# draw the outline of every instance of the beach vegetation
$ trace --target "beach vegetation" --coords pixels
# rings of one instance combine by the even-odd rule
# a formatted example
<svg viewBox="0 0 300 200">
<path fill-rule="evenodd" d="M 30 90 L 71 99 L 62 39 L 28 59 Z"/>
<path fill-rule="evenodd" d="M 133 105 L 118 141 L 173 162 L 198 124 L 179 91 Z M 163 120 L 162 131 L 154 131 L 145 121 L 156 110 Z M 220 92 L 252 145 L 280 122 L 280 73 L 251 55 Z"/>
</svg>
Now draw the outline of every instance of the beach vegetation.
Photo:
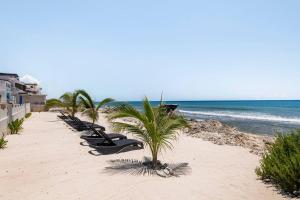
<svg viewBox="0 0 300 200">
<path fill-rule="evenodd" d="M 86 116 L 91 120 L 93 124 L 98 120 L 99 116 L 99 109 L 105 105 L 109 103 L 115 101 L 111 98 L 106 98 L 97 104 L 93 101 L 90 95 L 84 90 L 78 90 L 78 96 L 80 104 L 82 107 L 83 108 L 82 115 Z"/>
<path fill-rule="evenodd" d="M 80 90 L 77 90 L 73 92 L 67 92 L 65 93 L 58 99 L 53 98 L 46 101 L 46 110 L 48 110 L 51 108 L 55 107 L 59 107 L 64 108 L 68 113 L 69 111 L 70 115 L 74 117 L 78 110 L 79 105 L 78 101 L 78 97 L 79 93 L 77 92 Z"/>
<path fill-rule="evenodd" d="M 256 170 L 256 174 L 264 181 L 273 183 L 286 193 L 299 196 L 300 192 L 300 129 L 289 134 L 279 134 L 277 135 L 274 143 L 269 146 L 267 150 L 263 156 L 259 166 Z"/>
<path fill-rule="evenodd" d="M 2 149 L 6 148 L 6 146 L 8 142 L 7 139 L 6 141 L 3 135 L 0 139 L 0 149 Z"/>
<path fill-rule="evenodd" d="M 26 113 L 25 116 L 25 118 L 29 118 L 32 114 L 33 113 Z"/>
<path fill-rule="evenodd" d="M 173 149 L 172 141 L 176 140 L 178 134 L 178 130 L 188 127 L 188 122 L 183 116 L 172 113 L 173 114 L 167 113 L 165 108 L 161 102 L 160 106 L 154 107 L 152 106 L 146 97 L 143 101 L 143 109 L 141 112 L 134 107 L 128 104 L 117 107 L 114 112 L 110 114 L 109 118 L 112 123 L 114 129 L 119 132 L 126 131 L 132 133 L 149 146 L 151 153 L 152 159 L 149 166 L 153 169 L 158 169 L 162 167 L 161 163 L 158 159 L 159 153 L 164 149 Z M 137 122 L 125 122 L 116 119 L 123 119 L 126 118 L 130 118 Z"/>
<path fill-rule="evenodd" d="M 67 106 L 61 101 L 63 100 L 52 98 L 47 100 L 45 105 L 45 109 L 48 110 L 51 108 L 56 107 L 60 107 L 67 108 Z"/>
<path fill-rule="evenodd" d="M 23 128 L 22 125 L 23 127 L 24 118 L 20 119 L 17 119 L 13 121 L 8 124 L 8 128 L 10 132 L 10 134 L 19 134 L 20 132 Z"/>
</svg>

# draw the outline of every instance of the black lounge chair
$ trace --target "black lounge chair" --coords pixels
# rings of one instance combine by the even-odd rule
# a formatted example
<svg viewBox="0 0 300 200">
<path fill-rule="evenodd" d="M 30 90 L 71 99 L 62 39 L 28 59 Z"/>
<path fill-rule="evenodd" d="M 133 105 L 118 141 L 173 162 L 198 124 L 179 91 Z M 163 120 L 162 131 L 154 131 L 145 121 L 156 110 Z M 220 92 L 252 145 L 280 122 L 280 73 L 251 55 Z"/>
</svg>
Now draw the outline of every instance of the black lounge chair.
<svg viewBox="0 0 300 200">
<path fill-rule="evenodd" d="M 96 150 L 103 154 L 108 154 L 119 153 L 123 151 L 135 150 L 144 148 L 143 143 L 137 140 L 131 139 L 127 139 L 127 137 L 123 135 L 119 134 L 112 133 L 110 134 L 106 134 L 103 129 L 98 129 L 98 130 L 91 124 L 87 123 L 83 124 L 89 129 L 87 130 L 92 130 L 93 134 L 89 136 L 84 135 L 80 137 L 88 142 L 89 146 L 94 148 Z M 78 125 L 78 120 L 69 116 L 68 117 L 62 113 L 60 114 L 62 114 L 61 119 L 63 119 L 66 123 L 74 125 L 74 124 Z"/>
<path fill-rule="evenodd" d="M 121 152 L 125 150 L 132 150 L 143 149 L 143 143 L 137 140 L 131 139 L 126 139 L 126 136 L 124 136 L 120 134 L 107 134 L 102 131 L 98 131 L 91 127 L 92 130 L 97 132 L 104 138 L 100 140 L 87 140 L 87 143 L 88 141 L 90 147 L 92 147 L 98 151 L 103 154 L 110 154 L 117 153 Z M 121 136 L 123 136 L 123 138 L 118 138 Z M 114 137 L 115 136 L 116 136 L 118 137 Z M 116 139 L 118 140 L 113 140 Z"/>
<path fill-rule="evenodd" d="M 57 116 L 60 118 L 69 125 L 73 128 L 77 130 L 77 131 L 90 130 L 89 126 L 91 126 L 97 129 L 102 129 L 100 130 L 105 131 L 105 129 L 104 127 L 97 124 L 94 124 L 90 122 L 83 121 L 76 117 L 73 117 L 69 115 L 67 116 L 62 111 L 60 116 Z"/>
<path fill-rule="evenodd" d="M 101 129 L 99 130 L 105 131 L 105 127 L 102 126 L 97 124 L 94 124 L 90 122 L 83 121 L 76 117 L 72 117 L 70 116 L 74 123 L 75 124 L 72 124 L 75 129 L 79 131 L 88 130 L 90 130 L 90 127 L 92 127 L 96 129 Z"/>
<path fill-rule="evenodd" d="M 90 135 L 82 135 L 81 138 L 86 140 L 88 142 L 102 142 L 106 139 L 104 138 L 107 137 L 111 139 L 126 139 L 127 137 L 121 134 L 112 133 L 108 134 L 105 133 L 105 128 L 99 125 L 93 124 L 89 122 L 85 122 L 76 117 L 73 117 L 69 115 L 68 118 L 69 119 L 64 119 L 65 122 L 77 130 L 81 131 L 84 130 L 92 131 L 92 134 Z M 63 112 L 62 115 L 62 116 L 66 116 Z"/>
<path fill-rule="evenodd" d="M 127 139 L 127 137 L 121 134 L 113 133 L 106 134 L 103 130 L 98 130 L 92 127 L 89 127 L 90 129 L 93 133 L 90 135 L 82 135 L 79 137 L 85 140 L 89 143 L 100 143 L 105 141 L 107 137 L 110 140 L 119 139 L 117 140 Z"/>
<path fill-rule="evenodd" d="M 89 144 L 89 146 L 93 148 L 102 154 L 110 154 L 119 153 L 125 151 L 135 150 L 142 149 L 144 148 L 143 143 L 137 140 L 131 139 L 113 140 L 106 138 L 105 139 L 103 142 L 92 143 L 91 141 Z"/>
</svg>

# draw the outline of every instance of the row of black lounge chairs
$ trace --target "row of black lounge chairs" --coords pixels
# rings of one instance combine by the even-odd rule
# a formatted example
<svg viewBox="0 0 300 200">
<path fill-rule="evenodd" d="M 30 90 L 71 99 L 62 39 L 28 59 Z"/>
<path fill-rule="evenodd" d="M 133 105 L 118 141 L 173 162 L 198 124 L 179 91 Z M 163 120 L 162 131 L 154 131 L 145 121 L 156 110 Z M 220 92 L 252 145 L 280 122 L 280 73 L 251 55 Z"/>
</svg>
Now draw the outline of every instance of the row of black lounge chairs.
<svg viewBox="0 0 300 200">
<path fill-rule="evenodd" d="M 119 153 L 125 151 L 135 150 L 139 149 L 143 149 L 143 143 L 137 140 L 131 139 L 127 139 L 127 137 L 121 134 L 113 133 L 105 133 L 105 128 L 97 124 L 93 124 L 89 122 L 80 120 L 79 118 L 70 116 L 70 115 L 63 113 L 65 112 L 59 112 L 62 114 L 57 116 L 74 129 L 78 131 L 86 131 L 90 134 L 81 135 L 82 139 L 86 140 L 89 146 L 93 148 L 102 154 L 108 154 Z"/>
</svg>

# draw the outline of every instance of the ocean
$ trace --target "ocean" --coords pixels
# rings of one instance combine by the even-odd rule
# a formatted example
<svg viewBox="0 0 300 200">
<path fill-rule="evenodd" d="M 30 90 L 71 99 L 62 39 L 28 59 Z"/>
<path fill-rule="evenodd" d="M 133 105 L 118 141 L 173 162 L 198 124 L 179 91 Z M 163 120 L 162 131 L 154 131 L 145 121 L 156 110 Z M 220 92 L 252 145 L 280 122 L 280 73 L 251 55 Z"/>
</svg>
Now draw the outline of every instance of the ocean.
<svg viewBox="0 0 300 200">
<path fill-rule="evenodd" d="M 274 135 L 278 132 L 288 132 L 296 129 L 300 129 L 300 100 L 261 100 L 257 101 L 165 101 L 166 104 L 177 104 L 178 106 L 177 110 L 188 118 L 192 118 L 198 120 L 215 119 L 227 124 L 237 127 L 241 131 L 258 134 Z M 126 102 L 140 109 L 142 108 L 142 102 L 138 101 L 133 101 L 129 102 Z M 159 101 L 152 101 L 151 105 L 158 105 Z"/>
</svg>

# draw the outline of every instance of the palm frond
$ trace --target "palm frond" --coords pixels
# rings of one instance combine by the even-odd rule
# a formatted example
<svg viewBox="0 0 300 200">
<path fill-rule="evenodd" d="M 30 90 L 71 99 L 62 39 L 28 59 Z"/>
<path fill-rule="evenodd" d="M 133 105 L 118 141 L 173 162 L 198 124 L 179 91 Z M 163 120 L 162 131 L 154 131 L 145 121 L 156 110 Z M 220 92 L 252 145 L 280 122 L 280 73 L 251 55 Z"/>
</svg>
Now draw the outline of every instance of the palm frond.
<svg viewBox="0 0 300 200">
<path fill-rule="evenodd" d="M 143 128 L 143 126 L 135 124 L 131 124 L 120 122 L 114 122 L 113 125 L 113 129 L 118 132 L 125 131 L 135 134 L 138 138 L 144 141 L 144 142 L 148 144 L 150 141 L 149 135 L 147 134 Z"/>
<path fill-rule="evenodd" d="M 126 104 L 124 105 L 122 105 L 116 108 L 115 107 L 115 112 L 112 113 L 109 117 L 109 118 L 111 121 L 115 119 L 121 118 L 125 118 L 130 117 L 139 120 L 141 122 L 145 122 L 147 121 L 146 117 L 135 108 L 133 106 Z"/>
<path fill-rule="evenodd" d="M 119 107 L 111 114 L 109 118 L 117 131 L 126 131 L 130 132 L 138 137 L 148 145 L 151 151 L 154 164 L 157 160 L 157 156 L 159 152 L 163 149 L 171 149 L 173 146 L 172 141 L 177 139 L 178 134 L 178 130 L 183 128 L 188 127 L 188 123 L 186 119 L 173 113 L 172 115 L 168 114 L 163 106 L 153 107 L 151 105 L 147 98 L 144 98 L 143 104 L 144 112 L 139 111 L 131 105 L 123 105 Z M 137 123 L 129 122 L 120 122 L 115 120 L 121 118 L 132 118 L 138 121 Z"/>
<path fill-rule="evenodd" d="M 105 105 L 109 103 L 114 101 L 114 99 L 110 98 L 106 98 L 100 102 L 97 106 L 96 109 L 99 110 L 99 108 L 100 108 Z"/>
<path fill-rule="evenodd" d="M 87 99 L 86 99 L 81 96 L 79 96 L 80 103 L 82 103 L 84 105 L 85 109 L 90 108 L 91 108 L 91 106 Z"/>
<path fill-rule="evenodd" d="M 78 102 L 78 97 L 80 94 L 78 91 L 80 90 L 75 90 L 72 95 L 72 100 L 71 101 L 72 107 L 74 112 L 77 112 L 77 110 L 80 105 L 79 100 Z"/>
<path fill-rule="evenodd" d="M 61 101 L 62 100 L 52 98 L 52 99 L 47 100 L 45 106 L 45 107 L 47 110 L 53 107 L 65 107 L 64 103 Z"/>
<path fill-rule="evenodd" d="M 67 111 L 68 109 L 73 117 L 77 111 L 78 107 L 78 104 L 77 99 L 78 95 L 77 91 L 73 91 L 75 92 L 67 92 L 63 94 L 60 98 L 60 99 L 65 105 L 66 108 L 67 106 Z"/>
<path fill-rule="evenodd" d="M 145 114 L 145 115 L 149 121 L 153 121 L 155 119 L 153 109 L 150 103 L 147 98 L 146 96 L 143 102 L 143 106 Z"/>
<path fill-rule="evenodd" d="M 93 121 L 93 123 L 98 120 L 99 117 L 98 112 L 97 112 L 92 108 L 86 108 L 82 113 L 82 115 L 86 116 Z"/>
<path fill-rule="evenodd" d="M 70 103 L 72 101 L 73 93 L 69 92 L 67 92 L 63 94 L 60 98 L 62 101 Z"/>
<path fill-rule="evenodd" d="M 86 116 L 92 120 L 93 122 L 93 123 L 98 120 L 99 116 L 98 109 L 102 106 L 114 100 L 110 98 L 107 98 L 100 102 L 97 107 L 96 107 L 94 102 L 89 94 L 84 90 L 76 90 L 76 94 L 74 95 L 78 96 L 79 101 L 78 104 L 82 106 L 83 110 L 83 112 L 82 114 Z"/>
<path fill-rule="evenodd" d="M 78 95 L 81 95 L 82 98 L 80 99 L 84 98 L 88 101 L 85 102 L 88 102 L 89 106 L 89 107 L 93 107 L 94 108 L 95 107 L 94 102 L 91 97 L 86 91 L 81 89 L 82 90 L 77 90 Z"/>
</svg>

